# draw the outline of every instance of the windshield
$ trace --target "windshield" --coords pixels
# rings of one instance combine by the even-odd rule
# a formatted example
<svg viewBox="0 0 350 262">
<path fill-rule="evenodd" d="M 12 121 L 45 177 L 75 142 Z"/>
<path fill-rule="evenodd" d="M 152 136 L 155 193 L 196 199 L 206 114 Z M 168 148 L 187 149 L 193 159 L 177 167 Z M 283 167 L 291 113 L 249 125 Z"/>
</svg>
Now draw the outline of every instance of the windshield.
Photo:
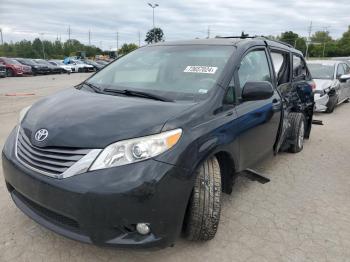
<svg viewBox="0 0 350 262">
<path fill-rule="evenodd" d="M 22 64 L 17 61 L 13 59 L 7 58 L 2 58 L 3 61 L 8 64 L 15 64 L 20 65 Z"/>
<path fill-rule="evenodd" d="M 172 100 L 196 100 L 206 98 L 216 83 L 226 64 L 233 51 L 233 46 L 213 46 L 189 45 L 187 46 L 157 46 L 141 48 L 119 59 L 89 79 L 88 82 L 100 88 L 105 88 L 123 90 L 128 89 L 160 95 Z"/>
<path fill-rule="evenodd" d="M 18 59 L 19 62 L 22 63 L 29 65 L 34 65 L 36 64 L 32 61 L 28 59 Z"/>
<path fill-rule="evenodd" d="M 313 78 L 318 79 L 333 79 L 334 75 L 335 66 L 330 64 L 314 63 L 309 63 L 308 66 L 309 69 Z"/>
<path fill-rule="evenodd" d="M 52 62 L 56 65 L 66 65 L 64 63 L 60 61 L 55 60 L 53 61 L 49 61 Z"/>
<path fill-rule="evenodd" d="M 72 62 L 75 62 L 77 64 L 86 64 L 81 61 L 77 60 L 76 60 L 72 60 Z"/>
</svg>

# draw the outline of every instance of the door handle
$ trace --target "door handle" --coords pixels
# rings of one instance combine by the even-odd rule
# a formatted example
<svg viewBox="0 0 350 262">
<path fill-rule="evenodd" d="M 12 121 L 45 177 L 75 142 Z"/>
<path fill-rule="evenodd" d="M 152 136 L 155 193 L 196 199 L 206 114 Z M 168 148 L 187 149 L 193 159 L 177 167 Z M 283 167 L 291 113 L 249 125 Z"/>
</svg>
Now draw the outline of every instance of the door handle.
<svg viewBox="0 0 350 262">
<path fill-rule="evenodd" d="M 280 110 L 281 108 L 281 104 L 282 104 L 281 100 L 279 100 L 275 98 L 272 100 L 272 107 L 274 111 Z"/>
</svg>

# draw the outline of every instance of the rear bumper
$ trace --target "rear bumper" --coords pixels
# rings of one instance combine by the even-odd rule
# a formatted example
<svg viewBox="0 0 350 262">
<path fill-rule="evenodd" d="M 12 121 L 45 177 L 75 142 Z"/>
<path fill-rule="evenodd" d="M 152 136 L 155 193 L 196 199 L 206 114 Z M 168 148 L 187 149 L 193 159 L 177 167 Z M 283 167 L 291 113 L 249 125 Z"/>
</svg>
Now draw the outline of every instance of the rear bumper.
<svg viewBox="0 0 350 262">
<path fill-rule="evenodd" d="M 184 169 L 153 160 L 148 160 L 130 165 L 90 172 L 60 180 L 37 174 L 18 163 L 11 148 L 13 144 L 8 141 L 5 146 L 2 158 L 5 179 L 9 191 L 16 205 L 26 214 L 40 224 L 59 234 L 75 240 L 98 245 L 110 245 L 124 247 L 140 247 L 144 248 L 165 247 L 173 244 L 180 233 L 187 204 L 191 191 L 192 185 L 190 177 Z M 150 223 L 151 233 L 144 236 L 139 234 L 135 229 L 136 223 Z"/>
</svg>

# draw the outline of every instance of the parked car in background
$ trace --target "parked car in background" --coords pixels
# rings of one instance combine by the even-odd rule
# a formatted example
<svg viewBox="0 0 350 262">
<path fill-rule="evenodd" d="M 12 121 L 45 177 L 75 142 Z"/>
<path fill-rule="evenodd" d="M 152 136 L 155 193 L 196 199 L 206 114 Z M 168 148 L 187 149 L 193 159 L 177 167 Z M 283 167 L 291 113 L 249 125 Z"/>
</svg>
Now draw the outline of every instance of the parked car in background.
<svg viewBox="0 0 350 262">
<path fill-rule="evenodd" d="M 64 69 L 61 68 L 61 67 L 53 65 L 47 61 L 42 59 L 34 59 L 35 62 L 40 65 L 46 65 L 48 68 L 51 74 L 59 74 L 64 73 Z"/>
<path fill-rule="evenodd" d="M 65 72 L 69 74 L 72 72 L 72 66 L 64 64 L 64 63 L 58 60 L 49 60 L 51 61 L 47 61 L 51 64 L 58 67 L 62 68 L 64 71 Z"/>
<path fill-rule="evenodd" d="M 311 60 L 306 62 L 307 63 L 312 76 L 316 84 L 315 96 L 314 97 L 316 105 L 316 111 L 323 112 L 332 113 L 337 105 L 343 102 L 348 102 L 350 98 L 350 67 L 345 61 L 327 60 Z"/>
<path fill-rule="evenodd" d="M 76 67 L 78 71 L 76 72 L 91 72 L 95 71 L 94 67 L 91 65 L 89 65 L 80 60 L 76 59 L 67 59 L 66 64 L 71 65 Z"/>
<path fill-rule="evenodd" d="M 34 75 L 42 74 L 46 74 L 50 73 L 48 66 L 40 64 L 35 63 L 32 59 L 24 58 L 16 58 L 17 61 L 24 65 L 32 67 L 31 68 L 33 76 Z"/>
<path fill-rule="evenodd" d="M 6 66 L 2 63 L 0 63 L 0 76 L 1 78 L 5 78 L 6 76 Z"/>
<path fill-rule="evenodd" d="M 104 66 L 108 65 L 110 62 L 109 62 L 102 60 L 95 60 L 95 62 Z"/>
<path fill-rule="evenodd" d="M 95 71 L 97 71 L 103 68 L 105 66 L 101 64 L 98 64 L 98 63 L 94 61 L 89 59 L 86 59 L 82 61 L 85 62 L 83 63 L 90 65 L 94 67 Z"/>
<path fill-rule="evenodd" d="M 304 139 L 310 136 L 314 105 L 312 88 L 313 82 L 301 52 L 288 45 L 258 37 L 249 39 L 245 38 L 206 39 L 154 44 L 140 48 L 115 61 L 80 84 L 44 98 L 21 111 L 18 123 L 7 139 L 2 154 L 4 175 L 7 188 L 17 206 L 32 219 L 57 233 L 76 240 L 101 245 L 128 247 L 165 247 L 173 245 L 181 232 L 191 241 L 203 241 L 213 239 L 219 226 L 222 192 L 230 194 L 237 174 L 250 171 L 260 161 L 284 149 L 296 154 L 303 149 Z"/>
<path fill-rule="evenodd" d="M 7 76 L 12 77 L 10 76 L 15 76 L 32 75 L 32 71 L 30 66 L 23 65 L 17 61 L 11 58 L 1 57 L 0 58 L 0 62 L 4 64 L 6 68 L 6 72 Z"/>
</svg>

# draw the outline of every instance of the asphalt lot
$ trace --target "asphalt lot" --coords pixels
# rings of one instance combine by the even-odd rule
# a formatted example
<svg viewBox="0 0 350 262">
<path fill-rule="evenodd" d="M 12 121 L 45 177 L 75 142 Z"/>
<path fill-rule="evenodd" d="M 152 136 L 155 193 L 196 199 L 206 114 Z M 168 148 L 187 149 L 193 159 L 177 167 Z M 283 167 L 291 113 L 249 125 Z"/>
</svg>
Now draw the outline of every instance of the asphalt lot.
<svg viewBox="0 0 350 262">
<path fill-rule="evenodd" d="M 338 106 L 333 114 L 317 114 L 314 118 L 323 120 L 324 126 L 313 126 L 311 137 L 306 143 L 303 151 L 298 154 L 282 153 L 257 168 L 272 180 L 264 185 L 239 177 L 231 196 L 224 195 L 222 216 L 217 235 L 214 240 L 203 243 L 192 243 L 180 238 L 174 247 L 158 251 L 145 251 L 121 250 L 110 248 L 102 248 L 76 242 L 57 235 L 38 225 L 23 214 L 15 206 L 6 190 L 4 181 L 0 178 L 0 261 L 127 261 L 192 261 L 225 261 L 270 262 L 274 261 L 317 262 L 330 261 L 341 262 L 350 261 L 350 119 L 350 103 Z M 90 74 L 64 75 L 0 79 L 0 149 L 2 147 L 8 134 L 16 124 L 20 109 L 49 94 L 78 83 Z M 5 96 L 14 93 L 24 93 L 35 94 L 26 96 Z"/>
</svg>

